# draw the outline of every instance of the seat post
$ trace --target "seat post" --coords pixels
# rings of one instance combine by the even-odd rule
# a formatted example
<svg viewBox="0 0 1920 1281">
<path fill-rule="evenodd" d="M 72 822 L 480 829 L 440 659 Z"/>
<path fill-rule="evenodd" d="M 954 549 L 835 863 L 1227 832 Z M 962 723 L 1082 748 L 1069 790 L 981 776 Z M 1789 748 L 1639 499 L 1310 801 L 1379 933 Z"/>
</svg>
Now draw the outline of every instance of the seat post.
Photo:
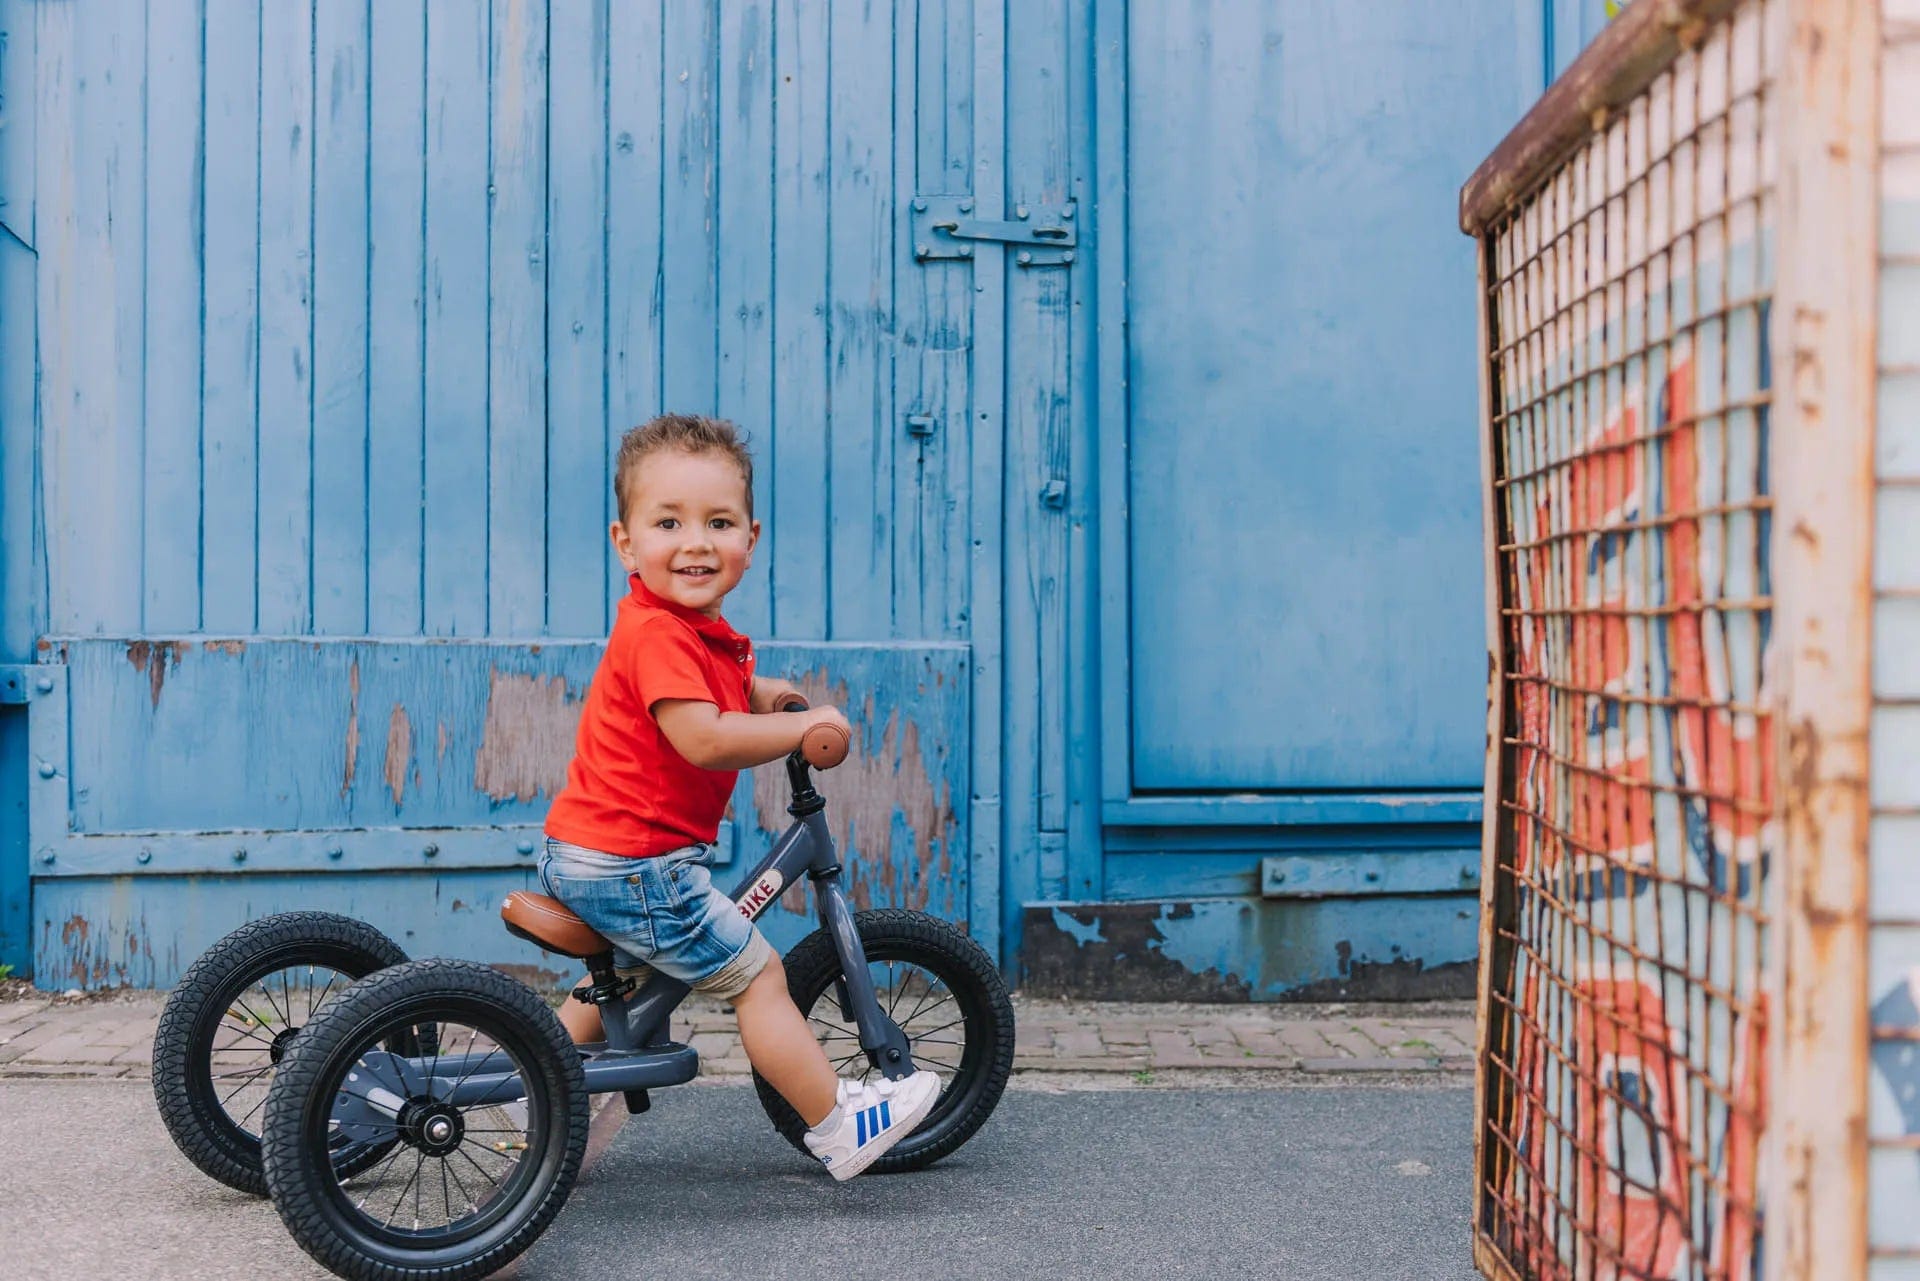
<svg viewBox="0 0 1920 1281">
<path fill-rule="evenodd" d="M 633 980 L 619 977 L 615 969 L 613 951 L 603 951 L 586 958 L 590 982 L 572 991 L 572 998 L 594 1006 L 599 1010 L 608 1049 L 616 1051 L 633 1049 L 626 1011 L 626 999 L 637 987 Z"/>
</svg>

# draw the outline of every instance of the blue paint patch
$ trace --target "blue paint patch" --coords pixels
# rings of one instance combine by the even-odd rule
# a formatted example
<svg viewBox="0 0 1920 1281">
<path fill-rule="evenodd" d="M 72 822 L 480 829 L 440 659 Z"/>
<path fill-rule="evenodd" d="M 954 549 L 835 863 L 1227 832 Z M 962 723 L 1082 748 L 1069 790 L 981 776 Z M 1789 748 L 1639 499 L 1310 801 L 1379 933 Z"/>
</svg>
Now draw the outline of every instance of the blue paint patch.
<svg viewBox="0 0 1920 1281">
<path fill-rule="evenodd" d="M 1054 925 L 1081 946 L 1104 941 L 1098 917 L 1084 922 L 1059 907 L 1053 907 L 1052 914 Z"/>
</svg>

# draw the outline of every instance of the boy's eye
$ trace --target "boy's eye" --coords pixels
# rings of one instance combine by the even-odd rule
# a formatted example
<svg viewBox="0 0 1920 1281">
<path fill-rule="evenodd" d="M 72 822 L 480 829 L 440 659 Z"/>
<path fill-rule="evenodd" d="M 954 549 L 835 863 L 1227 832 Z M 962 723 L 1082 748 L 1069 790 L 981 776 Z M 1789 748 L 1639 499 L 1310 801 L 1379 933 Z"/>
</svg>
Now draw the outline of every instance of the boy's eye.
<svg viewBox="0 0 1920 1281">
<path fill-rule="evenodd" d="M 677 528 L 679 522 L 674 518 L 663 518 L 656 523 L 657 527 L 664 529 L 672 529 Z"/>
<path fill-rule="evenodd" d="M 724 529 L 732 527 L 733 523 L 729 518 L 715 518 L 709 521 L 710 527 L 716 529 Z"/>
</svg>

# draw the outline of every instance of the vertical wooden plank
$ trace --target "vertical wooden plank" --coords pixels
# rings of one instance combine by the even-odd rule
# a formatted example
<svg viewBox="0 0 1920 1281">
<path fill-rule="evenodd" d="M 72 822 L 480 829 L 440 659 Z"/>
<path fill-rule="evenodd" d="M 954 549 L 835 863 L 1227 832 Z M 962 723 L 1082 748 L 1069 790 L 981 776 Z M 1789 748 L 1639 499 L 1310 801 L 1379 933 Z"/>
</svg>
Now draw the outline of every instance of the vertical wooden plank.
<svg viewBox="0 0 1920 1281">
<path fill-rule="evenodd" d="M 201 492 L 201 627 L 214 634 L 246 634 L 255 631 L 257 615 L 257 559 L 256 424 L 258 405 L 258 307 L 260 8 L 249 0 L 206 0 L 204 43 L 206 131 L 203 240 L 205 332 L 202 355 Z"/>
<path fill-rule="evenodd" d="M 880 638 L 892 633 L 891 573 L 894 418 L 893 403 L 894 272 L 896 260 L 893 143 L 896 128 L 912 128 L 911 117 L 899 119 L 894 92 L 893 5 L 868 3 L 833 5 L 829 15 L 829 287 L 828 480 L 829 636 L 836 639 Z"/>
<path fill-rule="evenodd" d="M 426 271 L 423 589 L 426 634 L 480 636 L 487 629 L 489 547 L 488 542 L 488 306 L 489 18 L 485 0 L 459 0 L 430 7 L 427 25 Z"/>
<path fill-rule="evenodd" d="M 545 628 L 547 478 L 546 474 L 548 295 L 546 197 L 548 153 L 547 84 L 548 13 L 544 0 L 492 0 L 490 46 L 489 280 L 487 334 L 488 634 L 506 636 L 539 635 Z M 562 62 L 562 80 L 577 80 L 584 69 Z M 562 28 L 579 27 L 577 14 L 561 23 Z"/>
<path fill-rule="evenodd" d="M 367 512 L 368 631 L 377 635 L 417 635 L 422 629 L 425 262 L 426 0 L 382 0 L 371 8 L 370 120 L 380 121 L 370 136 L 368 319 Z"/>
<path fill-rule="evenodd" d="M 1010 779 L 1004 739 L 1006 678 L 1002 661 L 1004 652 L 1005 358 L 1006 254 L 976 255 L 973 268 L 973 396 L 969 487 L 971 496 L 969 580 L 972 650 L 972 926 L 975 938 L 1007 968 L 1018 954 L 1022 897 L 1006 889 L 1024 882 L 1024 866 L 1035 854 L 1025 837 L 1018 844 L 1005 840 L 1003 799 Z M 974 0 L 971 6 L 973 138 L 972 193 L 980 210 L 1001 210 L 1005 203 L 1007 13 L 996 0 Z"/>
<path fill-rule="evenodd" d="M 1780 84 L 1768 97 L 1768 130 L 1778 150 L 1777 296 L 1772 309 L 1774 368 L 1781 375 L 1772 436 L 1774 644 L 1779 650 L 1778 714 L 1785 856 L 1774 874 L 1776 937 L 1767 978 L 1775 1012 L 1771 1040 L 1771 1114 L 1762 1149 L 1768 1198 L 1767 1277 L 1864 1276 L 1867 1264 L 1867 1214 L 1869 729 L 1871 722 L 1871 494 L 1875 421 L 1879 28 L 1877 0 L 1785 0 L 1770 8 L 1766 41 L 1779 52 Z"/>
<path fill-rule="evenodd" d="M 1007 795 L 1008 831 L 1065 834 L 1067 510 L 1076 500 L 1070 466 L 1069 342 L 1072 268 L 1014 269 L 1008 281 L 1006 395 L 1006 649 L 1003 663 L 1009 696 L 1004 745 L 1010 771 Z M 1060 205 L 1072 194 L 1067 132 L 1067 9 L 1064 0 L 1053 1 L 1024 15 L 1020 39 L 1008 45 L 1007 208 Z M 1038 879 L 1024 886 L 1035 898 L 1068 896 L 1063 839 L 1048 843 Z M 1048 487 L 1064 494 L 1064 503 L 1041 500 Z"/>
<path fill-rule="evenodd" d="M 663 409 L 705 413 L 713 410 L 716 384 L 717 284 L 716 207 L 717 158 L 715 113 L 718 35 L 717 4 L 666 4 L 663 37 L 665 82 L 663 144 L 659 157 L 663 172 L 662 209 L 663 300 Z"/>
<path fill-rule="evenodd" d="M 750 635 L 766 635 L 771 621 L 771 568 L 776 547 L 772 520 L 773 458 L 767 447 L 772 435 L 775 368 L 772 361 L 773 251 L 776 229 L 773 218 L 773 86 L 772 4 L 767 0 L 723 6 L 720 16 L 719 79 L 718 301 L 719 339 L 717 409 L 743 426 L 756 453 L 755 510 L 764 530 L 752 571 L 728 601 L 727 614 L 733 625 Z"/>
<path fill-rule="evenodd" d="M 617 517 L 611 486 L 611 459 L 621 434 L 657 413 L 661 404 L 663 245 L 661 230 L 665 143 L 663 128 L 663 8 L 646 6 L 612 5 L 609 16 L 608 110 L 606 129 L 608 153 L 608 209 L 606 226 L 608 391 L 602 530 Z M 601 546 L 610 603 L 626 592 L 624 573 L 604 538 Z M 611 618 L 603 614 L 603 629 Z"/>
<path fill-rule="evenodd" d="M 1068 272 L 1067 357 L 1063 390 L 1068 399 L 1068 473 L 1070 480 L 1065 517 L 1066 615 L 1062 677 L 1064 755 L 1062 784 L 1066 813 L 1067 893 L 1075 899 L 1103 899 L 1103 844 L 1100 799 L 1098 721 L 1099 683 L 1097 677 L 1101 639 L 1096 551 L 1098 501 L 1097 381 L 1094 377 L 1095 324 L 1085 301 L 1093 280 L 1093 264 L 1080 255 Z M 1071 68 L 1087 64 L 1078 51 L 1091 50 L 1093 38 L 1092 0 L 1068 0 L 1064 26 L 1069 71 L 1064 78 L 1067 184 L 1078 217 L 1094 203 L 1095 95 L 1088 76 L 1072 74 Z"/>
<path fill-rule="evenodd" d="M 1127 318 L 1127 151 L 1129 33 L 1125 16 L 1107 7 L 1095 10 L 1094 55 L 1097 189 L 1082 229 L 1094 239 L 1097 423 L 1100 626 L 1101 795 L 1105 801 L 1124 801 L 1131 793 L 1131 737 L 1129 571 L 1129 409 L 1126 374 L 1129 348 Z"/>
<path fill-rule="evenodd" d="M 259 534 L 259 627 L 269 634 L 300 634 L 312 626 L 312 423 L 314 148 L 313 5 L 307 0 L 262 8 L 260 123 L 260 302 L 258 456 Z"/>
<path fill-rule="evenodd" d="M 566 70 L 551 81 L 551 136 L 557 141 L 549 158 L 548 205 L 550 267 L 546 341 L 549 353 L 546 413 L 549 466 L 546 501 L 547 632 L 559 636 L 591 636 L 603 631 L 607 596 L 602 547 L 607 544 L 604 488 L 609 460 L 606 436 L 608 278 L 606 269 L 607 149 L 609 18 L 606 0 L 596 0 L 590 7 L 571 7 L 552 22 L 552 65 Z"/>
<path fill-rule="evenodd" d="M 313 629 L 322 634 L 363 634 L 368 628 L 370 241 L 370 4 L 334 2 L 315 9 L 313 307 Z"/>
<path fill-rule="evenodd" d="M 121 22 L 79 22 L 65 6 L 41 7 L 37 39 L 45 62 L 39 81 L 38 123 L 44 136 L 69 138 L 68 147 L 38 149 L 39 318 L 42 371 L 41 464 L 52 629 L 72 632 L 108 632 L 138 628 L 142 600 L 140 555 L 133 548 L 144 526 L 141 504 L 144 376 L 144 154 L 145 10 Z"/>
<path fill-rule="evenodd" d="M 152 632 L 189 632 L 200 625 L 200 378 L 202 325 L 201 196 L 202 160 L 202 3 L 160 5 L 149 0 L 147 66 L 146 312 L 144 401 L 147 419 L 143 487 L 143 629 Z"/>
<path fill-rule="evenodd" d="M 827 195 L 830 171 L 828 132 L 829 62 L 826 7 L 797 0 L 776 0 L 774 23 L 774 211 L 773 360 L 780 379 L 775 391 L 772 458 L 773 500 L 762 521 L 779 522 L 781 556 L 767 560 L 772 586 L 772 630 L 784 638 L 824 638 L 828 631 L 827 518 L 828 325 L 825 305 L 829 276 Z"/>
</svg>

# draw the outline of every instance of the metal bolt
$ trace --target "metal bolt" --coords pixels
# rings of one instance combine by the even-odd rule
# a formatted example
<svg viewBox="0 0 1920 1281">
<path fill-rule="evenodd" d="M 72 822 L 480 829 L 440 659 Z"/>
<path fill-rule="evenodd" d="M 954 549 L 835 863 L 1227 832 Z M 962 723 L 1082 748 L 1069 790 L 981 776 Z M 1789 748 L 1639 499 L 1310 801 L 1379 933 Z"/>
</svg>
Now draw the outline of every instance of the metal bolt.
<svg viewBox="0 0 1920 1281">
<path fill-rule="evenodd" d="M 1072 220 L 1075 216 L 1075 206 L 1069 202 L 1061 211 L 1060 216 L 1066 220 Z"/>
<path fill-rule="evenodd" d="M 152 854 L 150 850 L 142 848 L 138 853 L 136 857 L 138 863 L 144 865 L 150 863 L 152 859 Z"/>
<path fill-rule="evenodd" d="M 53 691 L 55 683 L 51 677 L 43 675 L 36 680 L 36 687 L 40 693 L 49 693 Z"/>
<path fill-rule="evenodd" d="M 930 257 L 930 247 L 925 243 L 918 243 L 915 250 L 916 257 L 923 259 Z"/>
<path fill-rule="evenodd" d="M 529 260 L 530 264 L 537 265 L 541 262 L 541 254 L 537 251 L 529 254 Z"/>
<path fill-rule="evenodd" d="M 534 851 L 534 842 L 530 840 L 520 840 L 517 845 L 517 850 L 520 855 L 524 856 L 531 855 Z"/>
<path fill-rule="evenodd" d="M 1020 251 L 1017 255 L 1017 263 L 1023 266 L 1031 264 L 1033 260 L 1032 254 L 1027 251 Z"/>
<path fill-rule="evenodd" d="M 234 849 L 232 857 L 234 862 L 239 863 L 245 863 L 248 853 L 244 847 Z"/>
<path fill-rule="evenodd" d="M 970 199 L 960 201 L 958 208 L 961 213 L 971 213 L 974 208 L 974 202 Z"/>
<path fill-rule="evenodd" d="M 1023 204 L 1016 206 L 1015 211 L 1016 218 L 1023 220 L 1028 219 L 1030 215 L 1030 211 L 1028 207 Z"/>
<path fill-rule="evenodd" d="M 901 1058 L 901 1052 L 897 1048 L 887 1050 L 887 1057 L 890 1062 L 899 1062 Z"/>
<path fill-rule="evenodd" d="M 960 248 L 959 253 L 961 258 L 970 259 L 975 254 L 972 246 L 968 245 Z"/>
<path fill-rule="evenodd" d="M 915 198 L 912 203 L 912 207 L 915 212 L 925 212 L 928 208 L 928 202 L 923 198 Z"/>
<path fill-rule="evenodd" d="M 50 779 L 54 778 L 57 772 L 56 767 L 50 762 L 42 761 L 38 767 L 39 776 L 44 779 Z"/>
<path fill-rule="evenodd" d="M 56 860 L 56 854 L 50 847 L 41 851 L 41 860 L 44 865 L 52 865 Z"/>
<path fill-rule="evenodd" d="M 331 860 L 337 860 L 343 857 L 344 850 L 341 846 L 335 845 L 329 847 L 326 851 L 326 856 Z"/>
<path fill-rule="evenodd" d="M 1075 253 L 1072 251 L 1066 251 L 1063 255 L 1063 262 L 1070 264 L 1075 261 Z"/>
<path fill-rule="evenodd" d="M 438 845 L 434 843 L 429 843 L 423 849 L 423 855 L 430 859 L 436 857 L 440 851 Z"/>
</svg>

